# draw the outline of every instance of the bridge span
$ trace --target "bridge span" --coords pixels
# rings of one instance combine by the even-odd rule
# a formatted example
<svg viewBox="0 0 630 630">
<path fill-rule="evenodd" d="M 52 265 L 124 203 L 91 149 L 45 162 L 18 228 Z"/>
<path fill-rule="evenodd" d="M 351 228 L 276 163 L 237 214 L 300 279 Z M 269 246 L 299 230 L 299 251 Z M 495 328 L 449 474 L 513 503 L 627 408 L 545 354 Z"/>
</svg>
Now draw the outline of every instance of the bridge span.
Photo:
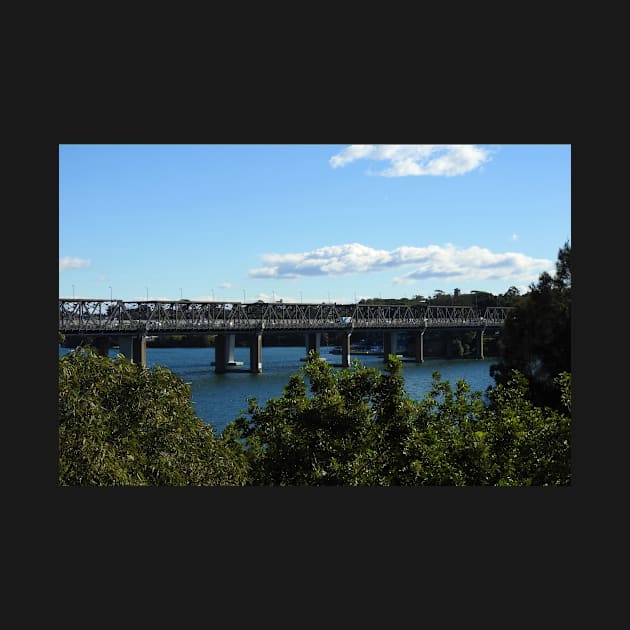
<svg viewBox="0 0 630 630">
<path fill-rule="evenodd" d="M 274 302 L 228 302 L 175 300 L 126 301 L 107 299 L 63 299 L 59 298 L 59 333 L 89 337 L 94 345 L 102 354 L 107 354 L 111 344 L 117 342 L 123 355 L 146 367 L 146 337 L 197 334 L 215 334 L 215 372 L 225 372 L 236 363 L 234 359 L 235 334 L 247 335 L 250 352 L 249 372 L 262 373 L 262 335 L 295 332 L 305 334 L 305 351 L 319 350 L 321 332 L 335 332 L 341 337 L 341 365 L 347 367 L 351 361 L 350 341 L 353 331 L 377 331 L 383 333 L 384 357 L 396 353 L 397 335 L 401 332 L 415 334 L 415 358 L 417 362 L 424 362 L 424 334 L 427 329 L 466 329 L 477 331 L 477 357 L 483 359 L 483 331 L 502 327 L 510 307 L 491 307 L 480 309 L 468 306 L 440 306 L 388 304 L 346 304 L 326 303 L 314 304 Z"/>
</svg>

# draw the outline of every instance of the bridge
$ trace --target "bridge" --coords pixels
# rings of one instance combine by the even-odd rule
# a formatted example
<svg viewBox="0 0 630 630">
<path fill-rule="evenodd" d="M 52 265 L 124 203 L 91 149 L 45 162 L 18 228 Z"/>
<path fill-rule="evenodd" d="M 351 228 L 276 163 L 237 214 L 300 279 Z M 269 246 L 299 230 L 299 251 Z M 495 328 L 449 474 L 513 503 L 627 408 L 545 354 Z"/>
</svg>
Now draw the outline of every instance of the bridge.
<svg viewBox="0 0 630 630">
<path fill-rule="evenodd" d="M 89 337 L 100 352 L 106 355 L 113 340 L 117 340 L 121 353 L 146 367 L 146 337 L 151 336 L 198 334 L 215 334 L 215 371 L 221 373 L 236 364 L 234 360 L 235 334 L 247 335 L 250 351 L 250 372 L 262 373 L 262 335 L 295 332 L 305 334 L 305 351 L 319 350 L 321 332 L 334 332 L 341 336 L 341 365 L 350 366 L 350 339 L 353 331 L 377 331 L 383 333 L 384 356 L 396 353 L 397 336 L 400 331 L 415 334 L 415 360 L 420 363 L 424 361 L 423 340 L 426 329 L 469 329 L 477 332 L 477 357 L 483 359 L 483 331 L 502 327 L 510 307 L 490 307 L 482 309 L 468 306 L 442 306 L 387 304 L 343 304 L 329 303 L 313 304 L 274 302 L 229 302 L 174 300 L 129 301 L 100 299 L 59 299 L 59 331 L 64 334 Z"/>
</svg>

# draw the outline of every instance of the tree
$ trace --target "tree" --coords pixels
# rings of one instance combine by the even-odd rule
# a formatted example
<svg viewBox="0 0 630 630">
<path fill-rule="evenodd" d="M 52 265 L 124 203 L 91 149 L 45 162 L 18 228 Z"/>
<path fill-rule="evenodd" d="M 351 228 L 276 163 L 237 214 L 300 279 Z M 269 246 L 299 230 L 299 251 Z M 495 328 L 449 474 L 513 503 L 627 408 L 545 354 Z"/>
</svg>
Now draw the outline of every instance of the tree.
<svg viewBox="0 0 630 630">
<path fill-rule="evenodd" d="M 233 432 L 226 432 L 217 438 L 212 427 L 195 416 L 190 397 L 190 387 L 168 369 L 158 366 L 147 370 L 120 355 L 115 359 L 98 355 L 91 347 L 73 351 L 59 359 L 59 484 L 64 485 L 244 485 L 247 478 L 247 462 Z"/>
<path fill-rule="evenodd" d="M 474 435 L 475 429 L 485 410 L 481 392 L 473 392 L 464 380 L 457 381 L 454 391 L 449 381 L 443 381 L 439 373 L 435 370 L 432 375 L 432 387 L 419 404 L 419 412 L 415 421 L 413 431 L 409 432 L 401 447 L 404 457 L 404 462 L 397 471 L 393 479 L 397 485 L 447 485 L 452 486 L 481 485 L 486 483 L 484 452 L 485 446 Z"/>
<path fill-rule="evenodd" d="M 281 397 L 269 400 L 263 408 L 253 398 L 249 400 L 249 418 L 239 417 L 234 424 L 243 438 L 254 485 L 391 485 L 394 474 L 401 465 L 401 446 L 406 436 L 412 429 L 416 407 L 403 389 L 400 359 L 390 354 L 383 373 L 375 368 L 366 368 L 355 360 L 349 369 L 336 371 L 319 357 L 318 353 L 311 351 L 306 364 L 299 375 L 292 376 Z M 305 378 L 310 379 L 310 394 L 307 390 Z"/>
<path fill-rule="evenodd" d="M 520 291 L 516 286 L 511 286 L 502 296 L 501 305 L 509 307 L 514 306 L 519 303 L 520 295 Z"/>
<path fill-rule="evenodd" d="M 527 391 L 529 383 L 523 375 L 514 369 L 508 383 L 497 386 L 490 394 L 492 402 L 479 428 L 489 449 L 489 459 L 488 482 L 494 485 L 568 485 L 571 481 L 571 376 L 566 372 L 557 375 L 554 381 L 562 411 L 533 405 Z"/>
<path fill-rule="evenodd" d="M 515 371 L 510 381 L 494 389 L 494 406 L 485 405 L 480 391 L 472 391 L 464 380 L 457 381 L 454 389 L 434 371 L 431 391 L 420 401 L 411 400 L 403 387 L 400 359 L 390 354 L 383 372 L 354 362 L 350 369 L 336 371 L 312 352 L 300 374 L 292 376 L 282 395 L 261 406 L 252 398 L 249 405 L 249 418 L 242 416 L 227 426 L 241 437 L 249 464 L 251 485 L 564 485 L 570 483 L 570 416 L 548 408 L 537 407 L 527 397 L 527 380 Z M 565 374 L 556 383 L 562 391 L 561 398 L 570 409 L 570 376 Z M 309 392 L 305 378 L 311 381 Z"/>
<path fill-rule="evenodd" d="M 489 485 L 499 486 L 566 485 L 571 484 L 571 417 L 565 413 L 570 407 L 570 375 L 563 373 L 555 381 L 565 408 L 563 412 L 533 405 L 527 394 L 528 381 L 515 370 L 511 379 L 493 390 L 493 405 L 487 406 L 481 401 L 480 392 L 471 392 L 464 380 L 457 381 L 454 392 L 448 381 L 441 381 L 439 374 L 434 373 L 432 389 L 421 402 L 421 411 L 414 431 L 409 434 L 403 447 L 407 462 L 400 469 L 396 480 L 399 485 L 454 485 L 458 486 Z"/>
<path fill-rule="evenodd" d="M 165 368 L 141 368 L 120 355 L 114 360 L 98 355 L 90 348 L 76 350 L 60 359 L 59 416 L 59 478 L 61 485 L 568 485 L 571 481 L 571 376 L 563 371 L 554 380 L 563 410 L 534 405 L 528 393 L 528 380 L 514 369 L 509 380 L 490 390 L 490 406 L 462 379 L 453 386 L 434 371 L 431 391 L 420 401 L 411 400 L 403 387 L 401 360 L 390 354 L 383 370 L 365 367 L 354 361 L 350 369 L 335 370 L 312 351 L 301 373 L 291 376 L 282 395 L 260 406 L 253 397 L 249 402 L 249 418 L 243 416 L 228 424 L 218 438 L 211 427 L 193 415 L 189 386 Z"/>
<path fill-rule="evenodd" d="M 512 377 L 513 370 L 518 370 L 529 381 L 529 394 L 533 402 L 560 410 L 561 404 L 558 388 L 554 384 L 555 377 L 563 372 L 571 373 L 571 295 L 570 246 L 568 242 L 559 250 L 555 277 L 546 272 L 541 273 L 537 283 L 530 285 L 530 292 L 521 297 L 507 316 L 499 341 L 499 363 L 491 366 L 490 373 L 497 384 L 506 384 Z"/>
</svg>

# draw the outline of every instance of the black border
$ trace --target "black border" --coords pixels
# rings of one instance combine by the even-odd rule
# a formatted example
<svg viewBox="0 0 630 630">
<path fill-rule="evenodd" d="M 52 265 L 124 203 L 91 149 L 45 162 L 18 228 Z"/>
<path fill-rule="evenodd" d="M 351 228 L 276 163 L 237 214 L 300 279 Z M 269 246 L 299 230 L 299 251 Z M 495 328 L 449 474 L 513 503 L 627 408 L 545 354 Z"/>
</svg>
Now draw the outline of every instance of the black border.
<svg viewBox="0 0 630 630">
<path fill-rule="evenodd" d="M 439 566 L 472 560 L 483 575 L 481 562 L 504 567 L 507 573 L 538 572 L 530 563 L 548 554 L 568 566 L 567 549 L 572 531 L 579 531 L 578 501 L 585 497 L 591 462 L 582 447 L 582 426 L 588 416 L 588 381 L 574 374 L 574 482 L 567 488 L 63 488 L 57 487 L 55 411 L 56 407 L 57 355 L 46 351 L 39 380 L 46 385 L 35 402 L 40 408 L 33 416 L 46 419 L 41 449 L 37 456 L 35 486 L 43 492 L 36 498 L 50 517 L 46 524 L 60 543 L 78 554 L 83 547 L 149 558 L 151 544 L 156 544 L 163 559 L 174 552 L 187 567 L 214 555 L 220 566 L 257 557 L 256 550 L 267 550 L 266 566 L 294 567 L 296 554 L 334 582 L 341 563 L 355 562 L 350 571 L 367 567 L 366 555 L 378 566 L 398 572 L 406 567 Z M 485 102 L 467 110 L 464 99 L 430 110 L 418 109 L 414 90 L 401 90 L 398 103 L 363 109 L 365 95 L 343 93 L 332 97 L 318 112 L 303 88 L 294 99 L 240 102 L 222 98 L 207 111 L 208 99 L 195 103 L 189 96 L 164 119 L 166 107 L 151 114 L 149 95 L 123 106 L 119 103 L 108 117 L 105 106 L 98 108 L 98 130 L 65 119 L 66 125 L 44 149 L 40 177 L 50 185 L 40 191 L 39 207 L 58 208 L 58 145 L 78 143 L 262 143 L 348 144 L 359 142 L 468 142 L 490 144 L 570 144 L 569 121 L 558 102 L 529 100 L 532 107 L 527 117 L 515 98 L 498 98 L 478 120 Z M 43 230 L 38 248 L 46 254 L 43 267 L 53 274 L 58 267 L 58 248 L 53 239 L 57 216 L 50 210 L 43 222 L 52 228 Z M 50 328 L 44 338 L 56 339 L 55 305 L 59 278 L 50 278 Z M 583 290 L 580 245 L 572 250 L 579 297 Z M 520 115 L 517 134 L 503 133 L 502 120 Z M 574 343 L 582 323 L 574 309 Z M 579 228 L 579 216 L 574 212 L 571 239 Z M 451 575 L 439 574 L 441 579 L 457 583 L 456 569 Z M 293 122 L 301 117 L 303 130 L 295 134 Z M 166 133 L 162 124 L 175 125 Z M 579 364 L 582 354 L 573 353 Z M 331 564 L 322 567 L 323 557 Z"/>
</svg>

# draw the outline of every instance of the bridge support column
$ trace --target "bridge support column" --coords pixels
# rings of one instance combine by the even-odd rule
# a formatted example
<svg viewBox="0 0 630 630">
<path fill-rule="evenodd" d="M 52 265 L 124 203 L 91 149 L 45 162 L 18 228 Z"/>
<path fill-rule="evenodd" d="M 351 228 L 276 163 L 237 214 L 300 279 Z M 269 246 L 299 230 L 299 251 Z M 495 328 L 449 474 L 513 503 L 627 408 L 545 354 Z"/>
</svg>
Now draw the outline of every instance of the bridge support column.
<svg viewBox="0 0 630 630">
<path fill-rule="evenodd" d="M 351 343 L 350 341 L 351 337 L 351 333 L 344 333 L 346 332 L 340 334 L 341 338 L 341 351 L 342 361 L 341 365 L 345 368 L 349 367 L 351 358 L 350 349 Z"/>
<path fill-rule="evenodd" d="M 257 333 L 250 336 L 250 372 L 255 373 L 262 373 L 262 333 Z"/>
<path fill-rule="evenodd" d="M 118 341 L 120 352 L 122 354 L 131 361 L 144 367 L 146 367 L 146 337 L 142 335 L 138 336 L 119 336 Z"/>
<path fill-rule="evenodd" d="M 305 336 L 305 340 L 306 352 L 307 356 L 310 351 L 313 350 L 320 352 L 320 348 L 321 332 L 316 332 L 314 333 L 307 333 Z"/>
<path fill-rule="evenodd" d="M 146 336 L 142 335 L 133 338 L 133 362 L 146 368 Z"/>
<path fill-rule="evenodd" d="M 110 339 L 107 337 L 97 337 L 93 339 L 92 344 L 95 349 L 99 355 L 104 356 L 109 356 L 110 343 Z"/>
<path fill-rule="evenodd" d="M 217 334 L 215 338 L 215 373 L 224 373 L 227 371 L 228 357 L 228 335 L 222 334 Z"/>
<path fill-rule="evenodd" d="M 484 330 L 479 330 L 477 336 L 477 358 L 483 360 L 484 358 L 483 346 L 484 336 Z"/>
<path fill-rule="evenodd" d="M 417 363 L 424 363 L 424 350 L 423 346 L 424 330 L 418 334 L 415 339 L 415 359 Z"/>
<path fill-rule="evenodd" d="M 130 336 L 119 336 L 118 341 L 119 349 L 120 353 L 124 355 L 128 359 L 133 361 L 133 338 Z"/>
<path fill-rule="evenodd" d="M 226 339 L 227 347 L 227 365 L 237 365 L 234 357 L 235 341 L 235 334 L 228 334 Z"/>
<path fill-rule="evenodd" d="M 383 360 L 387 362 L 388 355 L 391 354 L 397 355 L 397 344 L 398 332 L 383 332 L 383 345 L 384 353 Z"/>
<path fill-rule="evenodd" d="M 234 335 L 227 335 L 220 333 L 214 338 L 214 371 L 218 374 L 224 374 L 227 370 L 228 363 L 230 362 L 230 355 L 233 361 L 234 359 L 234 345 L 230 350 L 230 344 L 234 342 Z"/>
<path fill-rule="evenodd" d="M 225 373 L 230 365 L 234 366 L 239 365 L 243 365 L 243 362 L 237 362 L 234 357 L 235 339 L 235 334 L 218 333 L 215 338 L 215 359 L 214 364 L 216 373 Z"/>
</svg>

